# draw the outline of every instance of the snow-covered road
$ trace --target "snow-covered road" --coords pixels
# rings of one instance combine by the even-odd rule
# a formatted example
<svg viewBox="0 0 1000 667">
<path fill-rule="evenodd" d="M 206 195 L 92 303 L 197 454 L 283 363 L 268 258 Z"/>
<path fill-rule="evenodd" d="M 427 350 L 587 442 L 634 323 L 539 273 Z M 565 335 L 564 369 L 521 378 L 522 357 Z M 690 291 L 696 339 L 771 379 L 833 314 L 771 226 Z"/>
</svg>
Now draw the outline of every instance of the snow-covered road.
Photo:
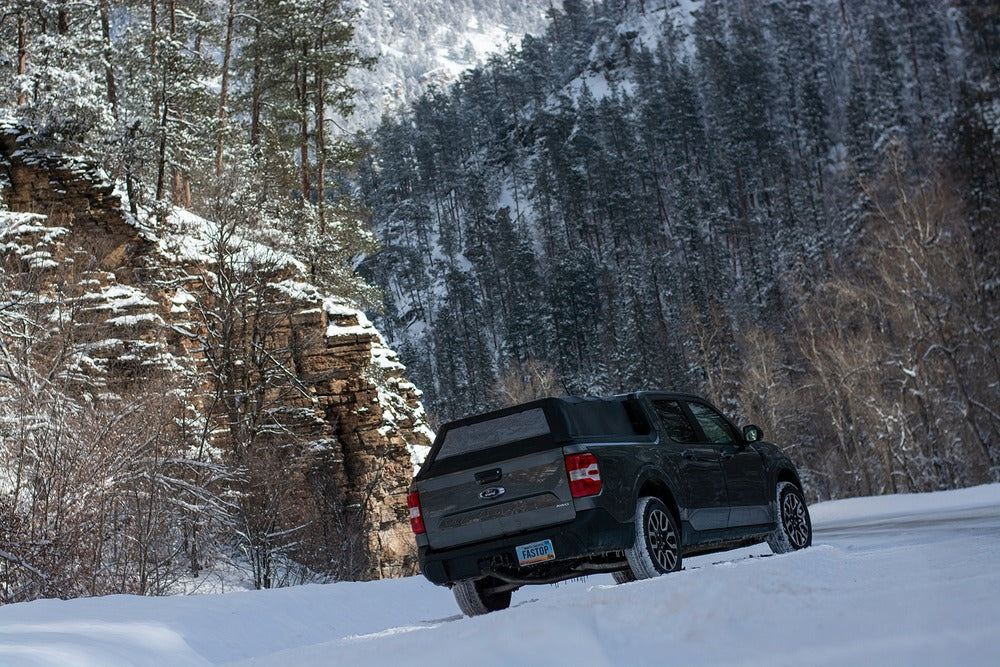
<svg viewBox="0 0 1000 667">
<path fill-rule="evenodd" d="M 813 549 L 774 557 L 765 546 L 685 560 L 685 571 L 654 580 L 615 587 L 607 574 L 556 586 L 525 588 L 515 594 L 511 610 L 471 619 L 459 616 L 450 593 L 419 578 L 173 598 L 112 597 L 70 601 L 44 601 L 0 607 L 0 665 L 202 665 L 206 664 L 263 665 L 601 665 L 723 664 L 732 665 L 1000 665 L 1000 484 L 942 493 L 844 500 L 811 507 L 816 531 Z"/>
</svg>

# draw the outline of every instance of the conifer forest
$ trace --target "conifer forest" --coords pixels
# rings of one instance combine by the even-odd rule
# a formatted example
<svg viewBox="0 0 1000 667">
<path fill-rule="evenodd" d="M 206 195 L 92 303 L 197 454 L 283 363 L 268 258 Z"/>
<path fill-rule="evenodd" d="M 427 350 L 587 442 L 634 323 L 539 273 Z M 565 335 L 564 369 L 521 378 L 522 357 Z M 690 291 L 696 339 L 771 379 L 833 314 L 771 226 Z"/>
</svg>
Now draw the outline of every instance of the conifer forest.
<svg viewBox="0 0 1000 667">
<path fill-rule="evenodd" d="M 703 2 L 688 21 L 681 2 L 566 2 L 542 35 L 466 74 L 456 86 L 424 95 L 407 114 L 383 122 L 360 169 L 360 185 L 382 248 L 361 269 L 387 295 L 380 323 L 424 393 L 430 411 L 446 419 L 543 393 L 597 394 L 660 388 L 700 392 L 794 451 L 819 497 L 925 490 L 997 479 L 1000 450 L 1000 364 L 998 360 L 998 255 L 1000 12 L 988 3 L 887 1 Z"/>
<path fill-rule="evenodd" d="M 191 218 L 215 221 L 220 254 L 240 239 L 291 258 L 266 267 L 246 259 L 231 275 L 220 260 L 209 282 L 232 287 L 239 301 L 214 292 L 199 315 L 205 332 L 264 320 L 262 295 L 297 266 L 297 279 L 368 314 L 418 390 L 431 425 L 547 395 L 605 395 L 651 388 L 703 394 L 741 424 L 755 423 L 798 464 L 810 500 L 936 490 L 1000 481 L 1000 6 L 976 0 L 453 0 L 434 2 L 319 0 L 0 0 L 0 134 L 35 152 L 86 161 L 115 192 L 130 224 L 183 250 Z M 11 239 L 33 219 L 8 207 L 11 182 L 0 167 L 0 568 L 22 583 L 0 586 L 0 601 L 119 592 L 159 593 L 221 553 L 252 566 L 257 587 L 307 580 L 315 573 L 343 579 L 371 576 L 350 501 L 314 521 L 277 501 L 301 497 L 275 481 L 293 467 L 269 397 L 302 392 L 282 366 L 273 331 L 201 340 L 199 354 L 215 362 L 204 398 L 190 398 L 191 379 L 167 372 L 113 396 L 104 385 L 82 390 L 88 370 L 70 363 L 76 340 L 51 304 L 86 292 L 82 270 L 33 301 L 39 258 Z M 28 526 L 58 494 L 82 503 L 78 488 L 103 472 L 60 458 L 49 479 L 41 451 L 83 434 L 116 441 L 116 462 L 160 495 L 128 485 L 114 518 L 136 534 L 72 532 L 77 557 L 93 564 L 88 582 L 55 551 L 65 518 Z M 379 54 L 366 32 L 376 10 L 411 42 L 470 65 L 454 77 L 421 75 L 405 53 L 392 52 L 395 81 L 377 81 Z M 540 26 L 475 63 L 474 48 L 452 29 L 439 49 L 431 26 L 450 16 L 503 22 L 505 11 L 518 13 L 509 26 Z M 156 460 L 128 453 L 138 438 L 162 448 Z M 386 91 L 407 91 L 389 102 L 365 98 Z M 384 109 L 380 118 L 353 112 Z"/>
</svg>

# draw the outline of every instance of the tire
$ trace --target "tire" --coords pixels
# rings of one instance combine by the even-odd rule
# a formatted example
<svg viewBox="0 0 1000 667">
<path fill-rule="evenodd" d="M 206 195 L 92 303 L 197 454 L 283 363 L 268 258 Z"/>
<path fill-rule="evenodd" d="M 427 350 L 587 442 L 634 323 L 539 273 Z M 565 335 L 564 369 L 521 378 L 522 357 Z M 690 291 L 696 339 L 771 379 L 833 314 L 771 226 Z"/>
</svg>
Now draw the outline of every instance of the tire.
<svg viewBox="0 0 1000 667">
<path fill-rule="evenodd" d="M 806 503 L 801 491 L 794 484 L 787 482 L 780 482 L 776 489 L 776 495 L 778 519 L 776 528 L 768 537 L 768 543 L 774 554 L 781 554 L 803 549 L 811 545 L 812 537 L 811 521 Z"/>
<path fill-rule="evenodd" d="M 512 590 L 507 590 L 499 592 L 493 592 L 489 589 L 500 582 L 490 577 L 476 580 L 466 580 L 455 583 L 452 588 L 456 601 L 461 611 L 466 615 L 470 617 L 508 608 L 511 602 Z"/>
<path fill-rule="evenodd" d="M 643 497 L 638 500 L 635 518 L 635 544 L 625 551 L 631 574 L 637 580 L 647 579 L 671 572 L 681 570 L 680 536 L 675 519 L 665 504 L 656 497 Z M 619 582 L 619 576 L 614 577 Z"/>
</svg>

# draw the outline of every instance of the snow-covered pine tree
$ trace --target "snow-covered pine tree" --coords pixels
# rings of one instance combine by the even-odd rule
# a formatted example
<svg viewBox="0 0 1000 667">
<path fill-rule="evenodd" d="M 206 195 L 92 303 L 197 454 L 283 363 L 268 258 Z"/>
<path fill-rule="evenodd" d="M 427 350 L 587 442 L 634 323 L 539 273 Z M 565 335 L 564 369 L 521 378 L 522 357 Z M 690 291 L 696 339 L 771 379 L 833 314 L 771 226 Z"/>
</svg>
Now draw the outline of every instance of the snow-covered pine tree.
<svg viewBox="0 0 1000 667">
<path fill-rule="evenodd" d="M 38 140 L 55 145 L 69 145 L 79 150 L 89 142 L 101 145 L 105 128 L 112 124 L 111 106 L 106 99 L 101 82 L 95 74 L 101 64 L 102 47 L 97 2 L 82 2 L 26 0 L 12 0 L 0 16 L 0 28 L 5 34 L 0 63 L 9 74 L 4 77 L 5 89 L 0 95 L 4 104 L 33 130 Z"/>
</svg>

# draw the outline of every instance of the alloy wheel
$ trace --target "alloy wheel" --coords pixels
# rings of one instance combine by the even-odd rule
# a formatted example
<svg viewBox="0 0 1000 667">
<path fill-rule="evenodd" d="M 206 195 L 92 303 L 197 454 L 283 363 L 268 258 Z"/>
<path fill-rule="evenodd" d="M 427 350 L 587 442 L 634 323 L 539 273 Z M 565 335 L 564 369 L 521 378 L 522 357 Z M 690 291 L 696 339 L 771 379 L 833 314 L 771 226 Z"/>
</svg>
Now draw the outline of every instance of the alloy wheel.
<svg viewBox="0 0 1000 667">
<path fill-rule="evenodd" d="M 808 543 L 810 531 L 804 504 L 797 493 L 790 492 L 785 494 L 782 503 L 782 520 L 785 531 L 794 548 L 799 549 L 805 547 Z"/>
<path fill-rule="evenodd" d="M 647 540 L 650 554 L 662 572 L 668 572 L 673 571 L 677 563 L 678 544 L 676 535 L 669 516 L 663 511 L 657 508 L 650 512 L 647 522 Z"/>
</svg>

